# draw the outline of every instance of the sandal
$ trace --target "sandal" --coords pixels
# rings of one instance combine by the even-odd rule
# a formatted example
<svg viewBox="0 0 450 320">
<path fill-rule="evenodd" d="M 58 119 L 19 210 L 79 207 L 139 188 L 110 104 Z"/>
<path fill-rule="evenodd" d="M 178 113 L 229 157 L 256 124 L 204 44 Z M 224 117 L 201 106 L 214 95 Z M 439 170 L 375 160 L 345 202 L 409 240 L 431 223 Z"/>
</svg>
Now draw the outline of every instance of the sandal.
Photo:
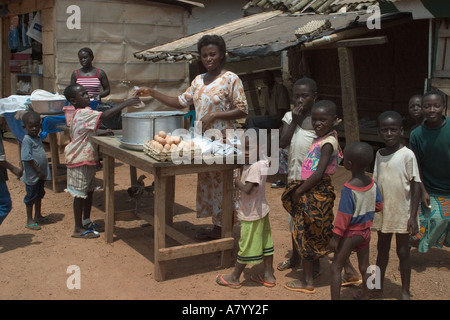
<svg viewBox="0 0 450 320">
<path fill-rule="evenodd" d="M 303 287 L 299 287 L 294 284 L 299 280 L 293 280 L 289 282 L 287 282 L 284 286 L 285 288 L 291 291 L 300 292 L 310 294 L 315 294 L 316 292 L 315 288 L 309 289 Z"/>
<path fill-rule="evenodd" d="M 229 283 L 223 278 L 224 274 L 218 274 L 216 278 L 216 283 L 222 286 L 226 286 L 235 289 L 239 289 L 243 286 L 242 285 L 241 283 L 237 284 L 233 284 Z"/>
<path fill-rule="evenodd" d="M 353 280 L 349 279 L 345 279 L 344 275 L 343 277 L 342 275 L 341 282 L 341 286 L 343 287 L 353 285 L 357 285 L 362 283 L 362 281 L 361 279 Z"/>
<path fill-rule="evenodd" d="M 24 226 L 28 229 L 33 230 L 41 230 L 41 227 L 37 225 L 39 224 L 35 223 L 33 224 L 27 224 Z"/>
<path fill-rule="evenodd" d="M 72 234 L 71 238 L 80 238 L 89 239 L 98 238 L 100 236 L 98 232 L 93 230 L 87 230 L 79 234 Z"/>
</svg>

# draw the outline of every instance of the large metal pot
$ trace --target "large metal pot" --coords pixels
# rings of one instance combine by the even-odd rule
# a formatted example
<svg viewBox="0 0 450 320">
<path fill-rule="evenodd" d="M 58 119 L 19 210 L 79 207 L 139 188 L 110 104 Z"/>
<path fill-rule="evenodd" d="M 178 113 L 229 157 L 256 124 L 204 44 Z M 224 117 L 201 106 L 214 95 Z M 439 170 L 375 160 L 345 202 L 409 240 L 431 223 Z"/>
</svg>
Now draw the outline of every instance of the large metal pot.
<svg viewBox="0 0 450 320">
<path fill-rule="evenodd" d="M 155 134 L 156 134 L 160 131 L 164 131 L 168 133 L 180 128 L 184 128 L 184 112 L 178 111 L 157 111 L 153 112 L 141 112 L 127 113 L 122 115 L 122 128 L 123 134 L 121 142 L 123 146 L 129 149 L 143 151 L 143 144 L 148 140 L 152 140 Z"/>
</svg>

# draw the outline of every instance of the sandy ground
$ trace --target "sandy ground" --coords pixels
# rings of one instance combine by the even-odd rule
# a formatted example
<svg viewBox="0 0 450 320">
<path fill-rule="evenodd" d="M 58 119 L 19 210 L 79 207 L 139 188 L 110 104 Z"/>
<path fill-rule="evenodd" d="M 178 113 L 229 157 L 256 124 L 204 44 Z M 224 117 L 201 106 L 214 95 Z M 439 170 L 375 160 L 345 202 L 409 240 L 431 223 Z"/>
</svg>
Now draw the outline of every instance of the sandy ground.
<svg viewBox="0 0 450 320">
<path fill-rule="evenodd" d="M 167 281 L 160 282 L 154 281 L 153 226 L 143 226 L 143 222 L 130 213 L 119 213 L 134 208 L 134 204 L 129 202 L 126 190 L 130 184 L 128 165 L 116 161 L 116 191 L 115 202 L 117 219 L 114 231 L 114 243 L 105 243 L 104 233 L 99 239 L 88 240 L 71 238 L 73 227 L 72 198 L 68 193 L 54 193 L 49 183 L 41 210 L 54 222 L 42 226 L 42 230 L 34 231 L 25 228 L 26 217 L 23 199 L 25 191 L 24 185 L 11 174 L 8 184 L 13 200 L 13 209 L 0 228 L 0 299 L 92 299 L 231 300 L 326 300 L 330 299 L 329 256 L 321 259 L 323 273 L 316 280 L 316 294 L 311 295 L 288 291 L 283 286 L 286 282 L 299 277 L 302 273 L 302 268 L 280 272 L 276 270 L 277 285 L 272 288 L 264 287 L 250 280 L 251 274 L 262 271 L 262 265 L 247 267 L 242 277 L 243 287 L 237 290 L 217 285 L 215 279 L 217 274 L 231 272 L 232 268 L 224 269 L 220 267 L 220 254 L 216 253 L 176 260 L 167 264 Z M 450 291 L 450 249 L 431 249 L 427 254 L 418 253 L 414 248 L 411 253 L 412 265 L 411 292 L 415 300 L 448 299 Z M 210 219 L 197 219 L 194 212 L 195 198 L 192 192 L 196 185 L 196 175 L 177 176 L 176 185 L 174 227 L 193 237 L 200 228 L 210 226 Z M 278 177 L 270 177 L 267 186 L 267 198 L 271 208 L 270 216 L 275 248 L 275 265 L 290 255 L 291 243 L 287 225 L 287 214 L 279 201 L 283 189 L 271 189 L 270 184 Z M 401 280 L 393 241 L 385 285 L 385 299 L 400 299 Z M 101 188 L 94 193 L 92 220 L 104 226 L 104 194 Z M 14 164 L 18 164 L 17 142 L 13 139 L 4 139 L 7 159 Z M 334 177 L 337 194 L 349 174 L 343 169 Z M 80 288 L 69 288 L 73 274 L 72 266 L 76 266 L 80 279 Z M 142 210 L 153 210 L 153 196 L 146 196 L 142 203 Z M 377 234 L 373 232 L 371 246 L 371 263 L 375 263 Z M 351 299 L 357 287 L 342 288 L 342 299 Z M 96 174 L 97 185 L 102 187 L 102 171 Z M 151 184 L 153 177 L 147 174 L 146 185 Z M 240 231 L 236 227 L 233 234 L 238 237 Z M 168 246 L 175 244 L 172 239 L 167 239 Z M 352 261 L 356 266 L 356 256 L 351 256 Z"/>
</svg>

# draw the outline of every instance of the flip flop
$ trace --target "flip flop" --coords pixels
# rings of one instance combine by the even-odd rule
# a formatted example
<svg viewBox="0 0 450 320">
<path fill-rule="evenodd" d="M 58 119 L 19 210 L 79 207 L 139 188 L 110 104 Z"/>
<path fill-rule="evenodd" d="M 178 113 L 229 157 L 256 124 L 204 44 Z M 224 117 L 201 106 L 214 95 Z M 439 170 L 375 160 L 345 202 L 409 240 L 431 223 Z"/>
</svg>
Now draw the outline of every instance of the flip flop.
<svg viewBox="0 0 450 320">
<path fill-rule="evenodd" d="M 291 280 L 293 281 L 287 282 L 284 286 L 285 288 L 292 291 L 305 293 L 310 294 L 315 294 L 316 292 L 317 291 L 313 288 L 312 290 L 304 288 L 298 287 L 296 287 L 293 285 L 296 280 Z"/>
<path fill-rule="evenodd" d="M 39 224 L 35 223 L 33 224 L 27 224 L 24 226 L 28 229 L 33 230 L 41 230 L 41 227 L 37 225 Z"/>
<path fill-rule="evenodd" d="M 267 287 L 273 287 L 277 284 L 276 283 L 272 283 L 266 282 L 261 274 L 257 274 L 255 275 L 251 275 L 251 277 L 250 277 L 252 281 L 259 283 Z"/>
<path fill-rule="evenodd" d="M 355 280 L 348 280 L 343 277 L 341 279 L 341 286 L 343 287 L 353 285 L 357 285 L 362 283 L 362 280 L 361 279 Z"/>
<path fill-rule="evenodd" d="M 80 234 L 74 234 L 70 237 L 75 238 L 80 238 L 89 239 L 98 238 L 100 236 L 98 232 L 93 230 L 87 230 Z"/>
<path fill-rule="evenodd" d="M 241 283 L 237 284 L 233 284 L 229 283 L 228 282 L 224 280 L 223 276 L 225 275 L 222 274 L 218 274 L 216 278 L 216 283 L 218 283 L 220 285 L 229 287 L 234 289 L 238 289 L 242 287 L 242 285 Z"/>
</svg>

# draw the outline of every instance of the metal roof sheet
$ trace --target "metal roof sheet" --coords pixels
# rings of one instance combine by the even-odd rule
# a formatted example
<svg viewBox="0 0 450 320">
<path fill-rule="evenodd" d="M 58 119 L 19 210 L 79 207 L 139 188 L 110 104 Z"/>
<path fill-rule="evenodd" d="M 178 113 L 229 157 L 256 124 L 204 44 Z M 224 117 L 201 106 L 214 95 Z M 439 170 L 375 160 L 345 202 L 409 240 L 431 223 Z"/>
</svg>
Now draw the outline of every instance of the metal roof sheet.
<svg viewBox="0 0 450 320">
<path fill-rule="evenodd" d="M 306 41 L 310 41 L 314 38 L 323 37 L 336 31 L 346 29 L 357 19 L 356 25 L 365 25 L 365 20 L 371 15 L 364 12 L 356 13 L 357 12 L 330 15 L 314 14 L 291 14 L 276 10 L 261 13 L 239 19 L 174 41 L 166 44 L 134 53 L 135 58 L 156 62 L 161 60 L 170 61 L 189 61 L 198 59 L 197 42 L 204 34 L 216 34 L 223 37 L 227 45 L 227 53 L 232 56 L 258 56 L 272 54 Z M 301 27 L 305 26 L 309 21 L 328 19 L 330 28 L 326 30 L 321 30 L 319 34 L 312 37 L 308 35 L 303 36 L 294 33 Z"/>
</svg>

